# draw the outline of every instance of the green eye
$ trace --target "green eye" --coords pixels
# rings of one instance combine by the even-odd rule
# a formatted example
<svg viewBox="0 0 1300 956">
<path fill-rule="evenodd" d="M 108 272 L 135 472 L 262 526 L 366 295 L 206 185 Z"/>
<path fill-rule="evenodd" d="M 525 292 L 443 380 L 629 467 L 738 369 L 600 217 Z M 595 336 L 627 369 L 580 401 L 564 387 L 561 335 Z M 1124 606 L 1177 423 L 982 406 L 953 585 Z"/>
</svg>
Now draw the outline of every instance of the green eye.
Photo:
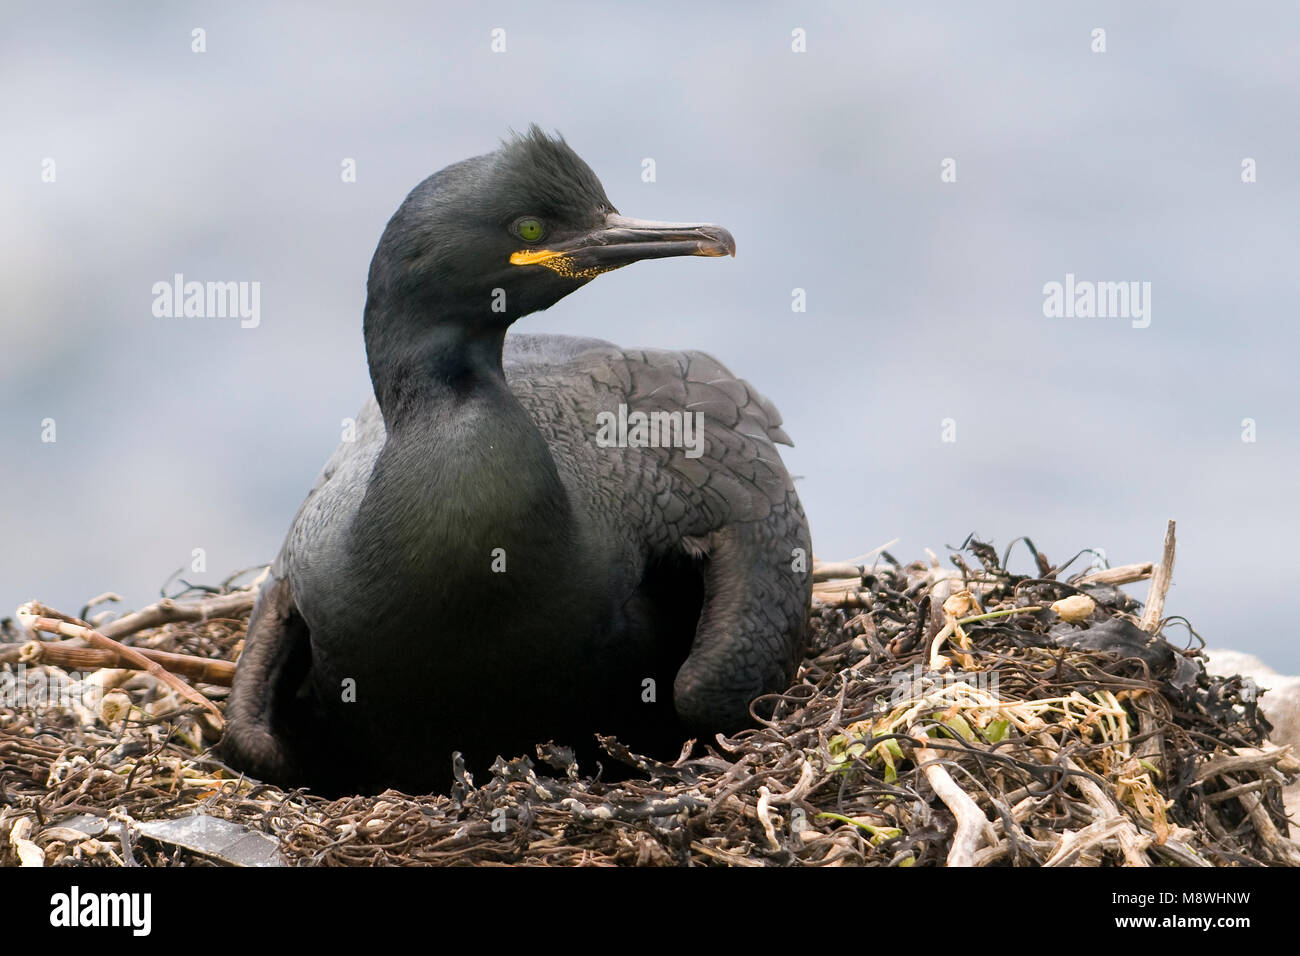
<svg viewBox="0 0 1300 956">
<path fill-rule="evenodd" d="M 540 219 L 532 217 L 526 217 L 518 220 L 515 224 L 514 229 L 518 236 L 528 242 L 535 242 L 541 239 L 546 231 Z"/>
</svg>

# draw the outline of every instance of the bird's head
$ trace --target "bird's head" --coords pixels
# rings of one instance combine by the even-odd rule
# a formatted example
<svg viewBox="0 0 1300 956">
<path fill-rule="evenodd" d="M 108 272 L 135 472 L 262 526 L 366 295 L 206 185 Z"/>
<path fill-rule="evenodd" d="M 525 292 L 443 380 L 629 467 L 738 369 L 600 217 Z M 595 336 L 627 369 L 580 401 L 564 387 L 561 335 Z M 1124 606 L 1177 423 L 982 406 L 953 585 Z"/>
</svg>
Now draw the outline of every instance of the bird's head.
<svg viewBox="0 0 1300 956">
<path fill-rule="evenodd" d="M 559 137 L 549 137 L 534 125 L 526 133 L 513 135 L 495 152 L 454 164 L 426 179 L 410 193 L 388 224 L 372 262 L 369 282 L 370 304 L 390 308 L 398 302 L 433 322 L 471 323 L 478 328 L 502 330 L 518 317 L 546 308 L 600 274 L 646 258 L 735 255 L 734 239 L 724 227 L 701 223 L 668 223 L 626 218 L 614 209 L 592 169 Z"/>
</svg>

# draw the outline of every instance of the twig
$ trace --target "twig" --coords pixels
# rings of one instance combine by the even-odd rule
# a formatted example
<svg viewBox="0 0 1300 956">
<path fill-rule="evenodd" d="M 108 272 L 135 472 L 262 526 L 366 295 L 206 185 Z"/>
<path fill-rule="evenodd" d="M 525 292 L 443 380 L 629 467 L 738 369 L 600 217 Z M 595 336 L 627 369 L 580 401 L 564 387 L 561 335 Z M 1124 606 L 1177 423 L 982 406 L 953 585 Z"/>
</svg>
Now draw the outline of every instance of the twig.
<svg viewBox="0 0 1300 956">
<path fill-rule="evenodd" d="M 29 629 L 59 634 L 66 637 L 82 639 L 93 645 L 113 652 L 172 688 L 184 698 L 204 708 L 216 719 L 219 728 L 225 726 L 221 710 L 200 693 L 153 661 L 144 656 L 139 650 L 121 644 L 91 628 L 47 617 L 32 617 L 25 604 L 18 612 L 24 623 Z"/>
<path fill-rule="evenodd" d="M 1132 696 L 1129 702 L 1138 719 L 1139 733 L 1144 739 L 1138 745 L 1134 753 L 1139 760 L 1146 760 L 1157 769 L 1162 778 L 1167 771 L 1167 765 L 1165 757 L 1165 737 L 1161 729 L 1161 723 L 1152 711 L 1151 694 L 1139 693 Z"/>
<path fill-rule="evenodd" d="M 692 841 L 691 845 L 692 849 L 729 866 L 750 867 L 762 867 L 762 863 L 737 854 L 729 853 L 708 846 L 698 841 Z"/>
<path fill-rule="evenodd" d="M 813 581 L 820 582 L 835 579 L 862 579 L 862 568 L 857 565 L 841 562 L 814 563 L 813 574 Z"/>
<path fill-rule="evenodd" d="M 1215 756 L 1196 769 L 1195 780 L 1202 781 L 1225 774 L 1245 772 L 1257 773 L 1265 767 L 1280 765 L 1287 765 L 1292 749 L 1291 745 L 1262 748 L 1239 748 L 1234 754 Z"/>
<path fill-rule="evenodd" d="M 1246 783 L 1231 787 L 1225 790 L 1204 797 L 1205 802 L 1212 804 L 1235 798 L 1244 793 L 1255 792 L 1276 785 L 1270 780 L 1261 778 Z"/>
<path fill-rule="evenodd" d="M 162 624 L 183 621 L 203 621 L 211 619 L 233 617 L 251 609 L 255 601 L 261 577 L 248 589 L 191 602 L 177 602 L 168 598 L 109 623 L 100 629 L 100 633 L 106 637 L 114 639 Z"/>
<path fill-rule="evenodd" d="M 1050 841 L 1034 839 L 1020 825 L 1025 818 L 1042 809 L 1039 800 L 1030 797 L 1022 800 L 1005 813 L 1000 813 L 991 825 L 999 837 L 1014 837 L 1014 844 L 1011 838 L 1001 839 L 997 845 L 979 850 L 975 856 L 975 865 L 982 867 L 998 861 L 1012 853 L 1015 846 L 1040 853 L 1037 863 L 1050 856 L 1056 849 L 1058 844 Z M 1012 832 L 1008 833 L 1008 826 Z"/>
<path fill-rule="evenodd" d="M 1272 852 L 1279 861 L 1289 866 L 1300 866 L 1300 847 L 1281 834 L 1273 822 L 1259 795 L 1255 793 L 1241 793 L 1238 800 L 1246 811 L 1265 848 Z M 1238 787 L 1236 779 L 1230 776 L 1225 776 L 1225 780 L 1234 788 Z"/>
<path fill-rule="evenodd" d="M 1168 838 L 1162 843 L 1154 842 L 1154 831 L 1149 831 L 1147 827 L 1139 825 L 1139 829 L 1147 836 L 1153 839 L 1151 850 L 1156 855 L 1184 866 L 1203 868 L 1208 867 L 1214 867 L 1212 863 L 1202 857 L 1184 842 L 1173 838 Z"/>
<path fill-rule="evenodd" d="M 1065 831 L 1056 850 L 1043 865 L 1047 867 L 1057 867 L 1070 865 L 1088 848 L 1104 843 L 1116 837 L 1127 821 L 1118 817 L 1102 818 L 1078 831 Z"/>
<path fill-rule="evenodd" d="M 1175 554 L 1175 522 L 1171 518 L 1167 524 L 1161 561 L 1152 578 L 1147 602 L 1140 624 L 1141 629 L 1149 633 L 1156 633 L 1162 620 L 1165 599 L 1172 580 Z"/>
<path fill-rule="evenodd" d="M 101 604 L 111 602 L 120 602 L 122 597 L 114 592 L 108 591 L 90 599 L 83 607 L 81 617 L 88 620 L 90 611 L 95 607 Z"/>
<path fill-rule="evenodd" d="M 1066 769 L 1074 772 L 1069 781 L 1077 787 L 1087 802 L 1102 820 L 1118 820 L 1122 822 L 1113 832 L 1117 838 L 1127 866 L 1146 867 L 1151 865 L 1143 852 L 1150 843 L 1140 832 L 1130 819 L 1121 811 L 1096 782 L 1073 761 L 1068 756 L 1061 761 Z"/>
<path fill-rule="evenodd" d="M 1154 574 L 1154 565 L 1151 561 L 1103 569 L 1088 573 L 1071 582 L 1074 586 L 1079 587 L 1090 585 L 1120 585 L 1145 580 Z"/>
<path fill-rule="evenodd" d="M 136 668 L 134 661 L 113 650 L 76 646 L 71 642 L 50 642 L 32 641 L 18 647 L 13 659 L 28 664 L 46 664 L 68 669 Z M 197 681 L 218 686 L 231 686 L 235 670 L 233 662 L 143 648 L 134 648 L 139 655 L 164 667 L 169 671 Z M 4 652 L 0 650 L 0 663 L 5 662 Z"/>
<path fill-rule="evenodd" d="M 953 779 L 941 763 L 940 753 L 921 745 L 915 752 L 915 764 L 924 774 L 930 786 L 956 818 L 957 826 L 946 862 L 949 867 L 970 867 L 975 865 L 975 853 L 985 843 L 996 844 L 997 838 L 992 826 L 978 805 Z M 925 740 L 925 730 L 918 725 L 910 730 L 911 735 Z"/>
<path fill-rule="evenodd" d="M 847 607 L 866 607 L 871 605 L 873 600 L 869 589 L 864 589 L 859 579 L 836 579 L 831 581 L 815 582 L 813 589 L 813 601 L 825 604 Z"/>
<path fill-rule="evenodd" d="M 769 788 L 765 786 L 759 786 L 759 797 L 756 808 L 756 813 L 772 851 L 779 851 L 781 847 L 776 835 L 774 825 L 771 818 L 770 803 L 772 794 Z"/>
</svg>

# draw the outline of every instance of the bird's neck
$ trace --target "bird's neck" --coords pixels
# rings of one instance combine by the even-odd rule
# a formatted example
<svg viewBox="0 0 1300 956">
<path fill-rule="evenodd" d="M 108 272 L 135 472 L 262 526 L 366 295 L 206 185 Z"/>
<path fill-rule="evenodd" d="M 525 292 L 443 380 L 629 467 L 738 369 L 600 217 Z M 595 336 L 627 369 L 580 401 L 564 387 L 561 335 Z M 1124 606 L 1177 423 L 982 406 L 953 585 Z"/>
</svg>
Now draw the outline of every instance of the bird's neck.
<svg viewBox="0 0 1300 956">
<path fill-rule="evenodd" d="M 508 392 L 501 363 L 506 327 L 443 313 L 431 307 L 397 306 L 372 300 L 366 306 L 364 333 L 370 373 L 377 401 L 389 432 L 402 426 L 406 419 L 427 420 L 433 408 L 454 404 L 484 390 Z"/>
<path fill-rule="evenodd" d="M 376 397 L 385 421 L 387 439 L 373 469 L 358 517 L 356 543 L 370 566 L 400 556 L 404 574 L 449 579 L 462 572 L 487 573 L 495 549 L 510 553 L 510 568 L 551 567 L 556 555 L 566 556 L 571 546 L 572 506 L 546 441 L 506 383 L 502 363 L 505 329 L 477 331 L 470 323 L 431 322 L 429 316 L 369 315 L 366 326 L 368 356 Z"/>
</svg>

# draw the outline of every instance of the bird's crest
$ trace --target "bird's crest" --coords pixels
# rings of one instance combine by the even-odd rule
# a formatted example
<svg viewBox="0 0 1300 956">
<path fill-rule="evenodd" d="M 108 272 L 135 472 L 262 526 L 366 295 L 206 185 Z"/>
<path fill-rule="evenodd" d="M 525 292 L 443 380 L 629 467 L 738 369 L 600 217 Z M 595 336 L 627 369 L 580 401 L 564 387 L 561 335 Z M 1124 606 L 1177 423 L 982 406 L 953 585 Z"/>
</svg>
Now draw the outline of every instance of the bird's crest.
<svg viewBox="0 0 1300 956">
<path fill-rule="evenodd" d="M 614 211 L 597 176 L 566 142 L 561 135 L 549 136 L 537 124 L 531 124 L 525 133 L 510 131 L 497 154 L 497 172 L 507 189 L 517 189 L 550 207 L 539 211 L 554 214 L 589 213 L 594 209 Z"/>
</svg>

